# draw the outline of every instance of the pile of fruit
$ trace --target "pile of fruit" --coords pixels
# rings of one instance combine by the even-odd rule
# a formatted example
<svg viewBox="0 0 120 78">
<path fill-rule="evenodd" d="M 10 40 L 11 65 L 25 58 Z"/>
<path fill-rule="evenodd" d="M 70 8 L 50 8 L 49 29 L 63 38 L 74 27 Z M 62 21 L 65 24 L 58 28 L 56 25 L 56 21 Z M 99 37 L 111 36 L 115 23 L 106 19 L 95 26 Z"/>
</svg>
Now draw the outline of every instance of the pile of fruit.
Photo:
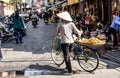
<svg viewBox="0 0 120 78">
<path fill-rule="evenodd" d="M 105 42 L 97 38 L 88 38 L 90 39 L 85 39 L 79 40 L 77 41 L 81 44 L 93 46 L 94 45 L 100 45 L 105 44 Z"/>
</svg>

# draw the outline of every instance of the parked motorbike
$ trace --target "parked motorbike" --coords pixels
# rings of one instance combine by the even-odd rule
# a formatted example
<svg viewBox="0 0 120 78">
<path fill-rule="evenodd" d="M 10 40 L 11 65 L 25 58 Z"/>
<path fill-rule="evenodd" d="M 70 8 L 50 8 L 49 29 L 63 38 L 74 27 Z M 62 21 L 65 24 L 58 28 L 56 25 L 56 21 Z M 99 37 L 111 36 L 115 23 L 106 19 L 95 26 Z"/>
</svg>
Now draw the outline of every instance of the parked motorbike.
<svg viewBox="0 0 120 78">
<path fill-rule="evenodd" d="M 2 28 L 1 32 L 2 36 L 2 42 L 8 42 L 14 39 L 14 30 L 12 26 L 12 22 L 7 22 L 9 23 L 3 22 L 2 24 Z"/>
<path fill-rule="evenodd" d="M 32 18 L 32 24 L 35 29 L 37 24 L 37 19 L 36 18 Z"/>
<path fill-rule="evenodd" d="M 2 42 L 9 42 L 14 39 L 15 39 L 14 34 L 14 29 L 12 28 L 10 28 L 9 31 L 5 32 L 2 32 L 3 36 L 2 34 Z"/>
</svg>

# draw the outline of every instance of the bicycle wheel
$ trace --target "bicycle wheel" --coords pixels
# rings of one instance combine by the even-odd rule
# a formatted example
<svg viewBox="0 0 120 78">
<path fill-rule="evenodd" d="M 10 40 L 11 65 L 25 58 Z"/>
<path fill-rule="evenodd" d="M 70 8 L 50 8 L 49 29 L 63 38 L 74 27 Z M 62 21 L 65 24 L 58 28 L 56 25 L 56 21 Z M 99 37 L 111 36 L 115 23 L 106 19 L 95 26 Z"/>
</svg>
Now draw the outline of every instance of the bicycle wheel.
<svg viewBox="0 0 120 78">
<path fill-rule="evenodd" d="M 92 72 L 96 70 L 98 68 L 99 64 L 99 57 L 97 53 L 96 53 L 94 49 L 93 51 L 93 49 L 88 47 L 84 47 L 83 50 L 83 54 L 79 56 L 77 56 L 77 59 L 79 64 L 82 69 L 88 72 Z"/>
<path fill-rule="evenodd" d="M 52 48 L 51 54 L 52 60 L 53 60 L 55 64 L 59 66 L 63 64 L 64 62 L 63 52 L 61 51 L 56 51 L 56 50 Z"/>
</svg>

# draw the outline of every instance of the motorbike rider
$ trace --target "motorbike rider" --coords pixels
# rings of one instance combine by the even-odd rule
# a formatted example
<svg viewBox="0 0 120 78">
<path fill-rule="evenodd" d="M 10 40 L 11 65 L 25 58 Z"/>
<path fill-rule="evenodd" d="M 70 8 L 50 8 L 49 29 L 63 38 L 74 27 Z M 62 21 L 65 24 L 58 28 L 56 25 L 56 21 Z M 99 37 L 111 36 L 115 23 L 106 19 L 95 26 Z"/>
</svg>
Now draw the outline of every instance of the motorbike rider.
<svg viewBox="0 0 120 78">
<path fill-rule="evenodd" d="M 31 17 L 32 21 L 33 28 L 34 27 L 36 26 L 39 19 L 36 13 L 34 11 Z"/>
<path fill-rule="evenodd" d="M 38 20 L 38 16 L 37 16 L 36 12 L 33 12 L 31 18 L 34 19 L 34 18 Z"/>
</svg>

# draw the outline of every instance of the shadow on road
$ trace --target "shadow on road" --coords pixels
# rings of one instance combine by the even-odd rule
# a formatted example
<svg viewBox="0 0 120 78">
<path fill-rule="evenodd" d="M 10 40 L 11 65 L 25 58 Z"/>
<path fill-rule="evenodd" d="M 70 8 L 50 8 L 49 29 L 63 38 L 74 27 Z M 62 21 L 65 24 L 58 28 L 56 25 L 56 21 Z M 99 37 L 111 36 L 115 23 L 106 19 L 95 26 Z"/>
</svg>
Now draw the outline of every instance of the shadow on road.
<svg viewBox="0 0 120 78">
<path fill-rule="evenodd" d="M 24 71 L 32 71 L 35 73 L 32 75 L 63 75 L 61 76 L 65 75 L 64 72 L 65 72 L 63 68 L 57 67 L 53 67 L 53 65 L 41 65 L 37 64 L 35 65 L 31 65 Z M 76 74 L 84 73 L 85 74 L 95 74 L 93 73 L 88 72 L 84 71 L 78 70 L 73 70 L 73 73 Z"/>
<path fill-rule="evenodd" d="M 120 68 L 120 56 L 119 58 L 120 54 L 120 47 L 116 48 L 112 48 L 112 44 L 109 44 L 105 47 L 106 51 L 103 55 L 102 54 L 100 58 L 101 60 L 101 61 L 105 63 L 105 67 L 109 69 L 118 69 L 116 70 L 120 71 L 119 66 Z"/>
</svg>

